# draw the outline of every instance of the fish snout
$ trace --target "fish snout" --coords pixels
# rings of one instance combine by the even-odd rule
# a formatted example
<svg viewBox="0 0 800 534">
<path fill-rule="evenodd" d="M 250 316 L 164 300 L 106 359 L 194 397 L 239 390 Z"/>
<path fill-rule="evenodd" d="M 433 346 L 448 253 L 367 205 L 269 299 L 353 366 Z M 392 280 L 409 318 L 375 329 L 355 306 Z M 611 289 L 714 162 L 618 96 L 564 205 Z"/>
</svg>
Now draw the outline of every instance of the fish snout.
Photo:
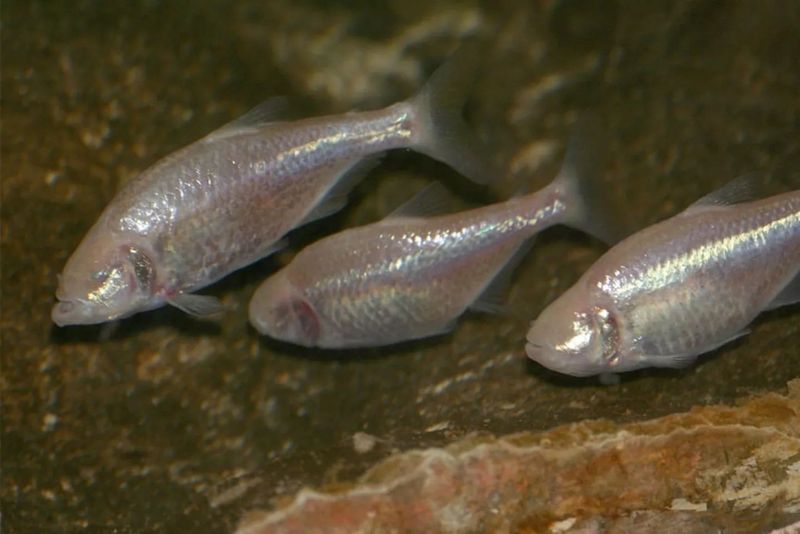
<svg viewBox="0 0 800 534">
<path fill-rule="evenodd" d="M 591 348 L 588 344 L 587 332 L 581 329 L 576 332 L 556 328 L 556 325 L 539 324 L 535 323 L 527 335 L 525 348 L 526 356 L 544 367 L 556 372 L 577 377 L 591 376 L 601 371 L 592 363 Z"/>
<path fill-rule="evenodd" d="M 51 313 L 51 319 L 57 326 L 61 327 L 69 325 L 80 325 L 95 324 L 113 318 L 106 315 L 97 314 L 88 304 L 79 301 L 69 300 L 64 300 L 56 303 L 53 307 Z"/>
<path fill-rule="evenodd" d="M 250 323 L 260 335 L 271 336 L 271 325 L 266 315 L 261 313 L 259 309 L 252 305 L 252 300 L 251 302 L 249 316 Z"/>
<path fill-rule="evenodd" d="M 276 294 L 271 290 L 273 286 L 269 280 L 258 289 L 251 299 L 248 308 L 249 320 L 252 326 L 262 335 L 272 337 L 278 339 L 282 339 L 282 332 L 286 329 L 289 322 L 288 310 L 282 299 L 282 294 Z"/>
<path fill-rule="evenodd" d="M 556 370 L 554 368 L 558 360 L 556 355 L 553 355 L 555 351 L 551 348 L 539 343 L 528 341 L 525 346 L 525 350 L 527 357 L 545 367 Z"/>
<path fill-rule="evenodd" d="M 530 359 L 537 360 L 540 356 L 544 347 L 537 343 L 528 342 L 525 346 L 525 350 L 527 355 Z"/>
<path fill-rule="evenodd" d="M 52 307 L 51 316 L 53 322 L 60 327 L 71 324 L 70 318 L 75 314 L 76 304 L 70 301 L 59 301 Z"/>
</svg>

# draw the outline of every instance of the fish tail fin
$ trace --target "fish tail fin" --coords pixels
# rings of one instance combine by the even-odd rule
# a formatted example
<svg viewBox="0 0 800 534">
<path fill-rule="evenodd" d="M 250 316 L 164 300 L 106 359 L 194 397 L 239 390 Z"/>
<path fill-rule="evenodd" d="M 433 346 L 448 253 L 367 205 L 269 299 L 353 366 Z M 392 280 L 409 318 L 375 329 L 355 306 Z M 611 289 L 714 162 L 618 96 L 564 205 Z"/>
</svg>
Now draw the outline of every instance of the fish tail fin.
<svg viewBox="0 0 800 534">
<path fill-rule="evenodd" d="M 447 164 L 474 182 L 480 184 L 489 184 L 497 178 L 498 173 L 493 169 L 487 154 L 487 149 L 463 119 L 462 113 L 469 91 L 477 77 L 479 61 L 475 42 L 471 42 L 457 50 L 445 63 L 438 68 L 416 96 L 410 102 L 414 109 L 419 127 L 419 135 L 414 145 L 415 149 Z"/>
<path fill-rule="evenodd" d="M 566 205 L 564 224 L 587 233 L 609 244 L 615 243 L 630 233 L 628 226 L 622 216 L 622 210 L 614 210 L 608 191 L 600 179 L 603 173 L 603 159 L 597 145 L 600 138 L 597 122 L 593 117 L 583 116 L 579 121 L 569 142 L 562 167 L 552 185 L 560 194 Z"/>
</svg>

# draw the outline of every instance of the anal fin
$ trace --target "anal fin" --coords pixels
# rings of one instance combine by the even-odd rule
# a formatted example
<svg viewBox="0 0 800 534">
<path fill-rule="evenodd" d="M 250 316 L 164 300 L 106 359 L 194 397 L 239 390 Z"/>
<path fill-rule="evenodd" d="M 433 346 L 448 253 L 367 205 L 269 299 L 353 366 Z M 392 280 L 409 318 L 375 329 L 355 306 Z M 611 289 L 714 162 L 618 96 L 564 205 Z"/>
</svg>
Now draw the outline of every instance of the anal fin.
<svg viewBox="0 0 800 534">
<path fill-rule="evenodd" d="M 282 238 L 271 245 L 265 249 L 263 253 L 262 258 L 273 254 L 287 247 L 288 245 L 288 238 Z"/>
<path fill-rule="evenodd" d="M 362 178 L 379 163 L 383 156 L 383 152 L 353 161 L 351 161 L 342 166 L 337 176 L 333 180 L 333 184 L 322 199 L 312 209 L 304 218 L 298 226 L 306 224 L 331 215 L 342 209 L 347 203 L 349 193 Z"/>
<path fill-rule="evenodd" d="M 484 289 L 480 296 L 468 307 L 475 311 L 494 314 L 507 315 L 509 311 L 507 304 L 506 294 L 514 272 L 524 258 L 530 250 L 535 242 L 535 238 L 530 238 L 524 242 L 513 253 L 508 260 Z"/>
<path fill-rule="evenodd" d="M 339 211 L 344 208 L 348 200 L 346 195 L 344 195 L 331 197 L 327 196 L 309 212 L 299 224 L 298 227 L 320 219 L 325 218 Z"/>
<path fill-rule="evenodd" d="M 453 197 L 440 182 L 434 182 L 421 190 L 408 200 L 399 206 L 386 216 L 384 220 L 400 218 L 420 218 L 429 217 L 446 213 L 452 208 L 453 202 Z"/>
<path fill-rule="evenodd" d="M 798 273 L 781 291 L 769 305 L 767 309 L 773 309 L 784 306 L 794 304 L 800 302 L 800 273 Z"/>
</svg>

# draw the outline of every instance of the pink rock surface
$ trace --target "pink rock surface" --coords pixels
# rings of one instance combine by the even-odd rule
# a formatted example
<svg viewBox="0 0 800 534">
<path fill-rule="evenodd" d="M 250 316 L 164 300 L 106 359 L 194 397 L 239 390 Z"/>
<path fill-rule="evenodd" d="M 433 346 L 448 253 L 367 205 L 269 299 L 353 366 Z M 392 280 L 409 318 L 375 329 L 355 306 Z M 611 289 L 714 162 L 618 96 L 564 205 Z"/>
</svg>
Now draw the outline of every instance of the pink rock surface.
<svg viewBox="0 0 800 534">
<path fill-rule="evenodd" d="M 790 383 L 788 395 L 768 394 L 745 401 L 738 407 L 710 406 L 641 423 L 619 425 L 605 421 L 593 421 L 563 426 L 541 433 L 519 433 L 499 438 L 481 437 L 462 440 L 447 447 L 407 452 L 386 459 L 345 489 L 302 490 L 286 505 L 270 513 L 253 513 L 240 525 L 239 534 L 306 532 L 448 532 L 463 531 L 632 532 L 661 525 L 668 531 L 690 532 L 723 527 L 736 531 L 782 527 L 800 515 L 800 379 Z M 764 509 L 770 509 L 769 520 L 760 521 Z"/>
</svg>

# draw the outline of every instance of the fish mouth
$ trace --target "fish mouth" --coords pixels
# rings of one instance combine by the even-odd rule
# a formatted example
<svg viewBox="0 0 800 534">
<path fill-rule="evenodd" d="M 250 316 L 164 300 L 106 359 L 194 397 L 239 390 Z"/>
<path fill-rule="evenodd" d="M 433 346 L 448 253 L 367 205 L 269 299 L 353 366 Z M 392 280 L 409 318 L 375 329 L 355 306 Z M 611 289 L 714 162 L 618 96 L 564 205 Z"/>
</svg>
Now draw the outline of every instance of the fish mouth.
<svg viewBox="0 0 800 534">
<path fill-rule="evenodd" d="M 525 350 L 528 357 L 542 366 L 552 371 L 575 377 L 583 378 L 595 375 L 601 372 L 590 365 L 575 361 L 560 351 L 554 349 L 551 345 L 538 343 L 527 342 L 525 346 Z"/>
<path fill-rule="evenodd" d="M 51 313 L 51 319 L 57 326 L 61 327 L 71 325 L 86 325 L 99 323 L 105 321 L 105 318 L 98 318 L 95 314 L 91 313 L 91 308 L 88 303 L 78 300 L 59 300 L 53 307 Z"/>
<path fill-rule="evenodd" d="M 75 324 L 74 318 L 77 307 L 76 303 L 68 300 L 64 301 L 61 300 L 53 306 L 51 313 L 51 319 L 57 326 L 62 327 L 71 324 Z"/>
<path fill-rule="evenodd" d="M 525 345 L 525 352 L 529 359 L 535 361 L 541 365 L 544 365 L 544 363 L 548 354 L 547 347 L 545 345 L 537 343 L 527 342 Z"/>
<path fill-rule="evenodd" d="M 69 301 L 60 301 L 54 305 L 54 310 L 61 314 L 72 314 L 76 306 L 75 302 Z"/>
<path fill-rule="evenodd" d="M 548 345 L 539 343 L 535 343 L 528 341 L 525 346 L 526 353 L 528 357 L 539 362 L 539 358 L 536 357 L 545 355 L 548 351 L 552 353 L 553 348 Z"/>
</svg>

